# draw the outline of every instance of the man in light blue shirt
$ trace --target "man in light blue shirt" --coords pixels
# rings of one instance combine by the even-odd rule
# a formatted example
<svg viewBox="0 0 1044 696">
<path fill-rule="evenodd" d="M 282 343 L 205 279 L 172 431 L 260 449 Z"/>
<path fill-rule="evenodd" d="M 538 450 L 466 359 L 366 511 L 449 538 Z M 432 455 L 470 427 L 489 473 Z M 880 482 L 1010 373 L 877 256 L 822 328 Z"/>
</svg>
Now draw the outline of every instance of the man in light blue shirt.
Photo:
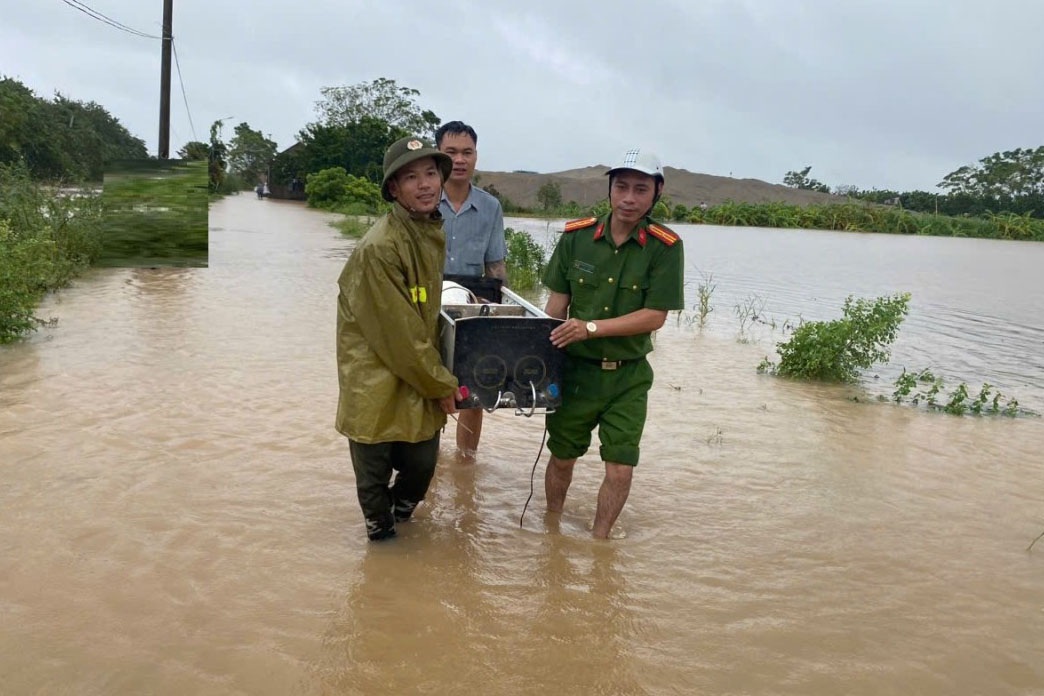
<svg viewBox="0 0 1044 696">
<path fill-rule="evenodd" d="M 477 162 L 477 134 L 472 127 L 460 121 L 452 121 L 442 125 L 435 133 L 436 148 L 450 156 L 452 163 L 451 175 L 445 182 L 439 208 L 443 218 L 446 241 L 445 273 L 475 277 L 483 276 L 507 280 L 505 239 L 502 208 L 499 199 L 471 184 Z M 482 409 L 466 409 L 458 412 L 456 439 L 458 448 L 466 454 L 472 454 L 477 450 L 482 426 Z"/>
</svg>

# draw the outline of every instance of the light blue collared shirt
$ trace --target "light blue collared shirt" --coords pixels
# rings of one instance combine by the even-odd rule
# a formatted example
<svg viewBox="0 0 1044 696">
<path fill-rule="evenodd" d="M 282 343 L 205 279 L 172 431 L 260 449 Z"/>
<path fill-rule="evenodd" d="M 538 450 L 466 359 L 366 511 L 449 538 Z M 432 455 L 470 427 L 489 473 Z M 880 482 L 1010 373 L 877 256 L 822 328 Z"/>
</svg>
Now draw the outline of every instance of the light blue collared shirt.
<svg viewBox="0 0 1044 696">
<path fill-rule="evenodd" d="M 446 243 L 445 273 L 472 276 L 482 276 L 486 264 L 506 260 L 506 248 L 502 207 L 498 199 L 475 185 L 471 185 L 468 196 L 458 211 L 454 211 L 444 190 L 439 208 L 443 218 Z"/>
</svg>

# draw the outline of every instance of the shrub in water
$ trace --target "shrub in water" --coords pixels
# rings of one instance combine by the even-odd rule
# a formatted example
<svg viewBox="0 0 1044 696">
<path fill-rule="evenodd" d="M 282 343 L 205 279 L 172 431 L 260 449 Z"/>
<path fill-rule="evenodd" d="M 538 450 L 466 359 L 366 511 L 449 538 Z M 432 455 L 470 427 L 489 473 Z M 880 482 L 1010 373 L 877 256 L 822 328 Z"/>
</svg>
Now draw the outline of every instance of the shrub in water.
<svg viewBox="0 0 1044 696">
<path fill-rule="evenodd" d="M 857 382 L 860 369 L 867 369 L 877 362 L 885 362 L 890 358 L 889 348 L 896 338 L 898 328 L 908 311 L 909 293 L 871 300 L 847 298 L 844 303 L 843 318 L 831 321 L 804 322 L 796 328 L 788 341 L 777 344 L 780 360 L 778 366 L 765 360 L 759 367 L 759 371 L 768 371 L 783 376 L 814 380 L 841 382 Z"/>
<path fill-rule="evenodd" d="M 505 228 L 505 236 L 507 251 L 506 263 L 509 277 L 508 285 L 513 289 L 519 291 L 534 288 L 539 283 L 546 264 L 544 250 L 525 231 L 517 231 L 511 228 Z"/>
</svg>

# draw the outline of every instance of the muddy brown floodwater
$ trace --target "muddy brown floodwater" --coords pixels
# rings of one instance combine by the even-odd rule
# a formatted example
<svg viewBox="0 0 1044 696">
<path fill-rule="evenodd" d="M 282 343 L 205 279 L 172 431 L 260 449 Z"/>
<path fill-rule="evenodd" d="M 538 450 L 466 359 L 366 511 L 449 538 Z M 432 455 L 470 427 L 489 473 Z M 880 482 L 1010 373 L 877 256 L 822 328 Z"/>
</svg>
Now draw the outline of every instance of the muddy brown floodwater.
<svg viewBox="0 0 1044 696">
<path fill-rule="evenodd" d="M 733 301 L 758 292 L 783 316 L 836 312 L 838 293 L 862 291 L 844 258 L 883 259 L 896 239 L 822 236 L 835 270 L 856 288 L 814 271 L 800 245 L 814 233 L 751 231 L 746 239 L 718 228 L 684 228 L 691 293 L 703 272 L 716 274 L 718 306 L 704 332 L 674 318 L 657 334 L 650 416 L 633 490 L 611 542 L 588 537 L 601 468 L 594 455 L 582 458 L 560 523 L 545 519 L 541 478 L 547 452 L 540 454 L 535 497 L 519 527 L 543 433 L 543 421 L 503 411 L 487 416 L 482 448 L 473 463 L 457 458 L 448 429 L 430 497 L 393 543 L 366 544 L 345 442 L 333 429 L 336 395 L 333 330 L 336 277 L 353 244 L 327 225 L 327 217 L 300 206 L 241 195 L 212 205 L 209 269 L 107 269 L 90 272 L 41 308 L 59 321 L 24 343 L 0 348 L 0 689 L 11 694 L 279 694 L 469 693 L 482 694 L 1044 694 L 1044 547 L 1025 548 L 1044 527 L 1044 424 L 1040 418 L 960 418 L 853 396 L 852 389 L 790 382 L 757 374 L 754 367 L 773 348 L 771 335 L 737 340 Z M 955 240 L 914 240 L 925 273 L 896 277 L 918 282 L 902 357 L 970 381 L 991 379 L 1041 410 L 1040 280 L 1010 280 L 1004 308 L 1028 294 L 1016 316 L 966 307 L 967 277 L 946 269 Z M 961 327 L 962 316 L 988 340 L 993 359 L 975 357 L 980 342 Z M 774 277 L 749 270 L 761 257 L 779 265 Z M 730 256 L 728 243 L 749 244 L 747 259 Z M 882 289 L 907 290 L 883 271 Z M 950 295 L 932 283 L 951 277 Z M 968 252 L 986 267 L 982 246 Z"/>
</svg>

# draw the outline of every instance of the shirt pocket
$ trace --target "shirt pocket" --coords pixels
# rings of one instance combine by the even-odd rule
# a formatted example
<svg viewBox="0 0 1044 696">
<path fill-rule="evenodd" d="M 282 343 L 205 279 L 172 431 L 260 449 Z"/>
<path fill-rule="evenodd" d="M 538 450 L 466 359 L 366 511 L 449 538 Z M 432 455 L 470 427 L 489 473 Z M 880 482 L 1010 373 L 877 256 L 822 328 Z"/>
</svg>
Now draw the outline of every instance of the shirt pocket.
<svg viewBox="0 0 1044 696">
<path fill-rule="evenodd" d="M 589 309 L 593 307 L 593 302 L 600 285 L 600 280 L 596 273 L 582 271 L 574 267 L 568 270 L 567 277 L 570 286 L 571 304 L 578 305 L 582 309 Z"/>
<path fill-rule="evenodd" d="M 623 277 L 620 283 L 617 296 L 617 315 L 623 315 L 644 308 L 649 286 L 649 279 L 642 277 Z"/>
</svg>

